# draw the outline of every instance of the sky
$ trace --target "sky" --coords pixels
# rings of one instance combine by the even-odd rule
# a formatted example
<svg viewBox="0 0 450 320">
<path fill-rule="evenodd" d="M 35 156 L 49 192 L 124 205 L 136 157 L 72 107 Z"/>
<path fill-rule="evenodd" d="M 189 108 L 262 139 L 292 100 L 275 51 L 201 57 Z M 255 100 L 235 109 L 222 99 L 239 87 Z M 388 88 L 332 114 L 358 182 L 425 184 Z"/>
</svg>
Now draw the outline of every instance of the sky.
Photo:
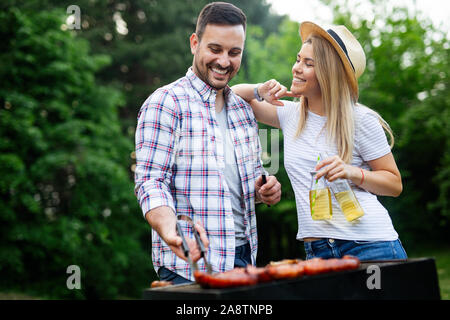
<svg viewBox="0 0 450 320">
<path fill-rule="evenodd" d="M 292 20 L 300 22 L 308 20 L 319 23 L 332 23 L 332 11 L 318 0 L 266 0 L 267 3 L 271 4 L 274 11 L 279 14 L 287 14 Z M 414 3 L 416 3 L 417 8 L 426 16 L 430 18 L 436 26 L 440 26 L 447 30 L 447 33 L 450 33 L 450 0 L 385 0 L 390 5 L 397 5 L 406 6 L 412 9 L 414 8 Z M 357 0 L 349 0 L 350 4 L 355 2 L 355 11 L 362 14 L 367 13 L 368 9 L 361 6 L 356 6 L 356 3 L 361 2 Z"/>
</svg>

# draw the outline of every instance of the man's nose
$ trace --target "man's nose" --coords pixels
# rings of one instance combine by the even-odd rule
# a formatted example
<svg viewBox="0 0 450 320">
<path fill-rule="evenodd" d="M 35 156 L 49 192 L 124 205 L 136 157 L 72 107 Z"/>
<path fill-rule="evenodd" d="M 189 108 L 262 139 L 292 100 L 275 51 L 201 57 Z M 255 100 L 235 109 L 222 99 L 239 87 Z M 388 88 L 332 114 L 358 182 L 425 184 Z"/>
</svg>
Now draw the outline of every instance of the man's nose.
<svg viewBox="0 0 450 320">
<path fill-rule="evenodd" d="M 217 62 L 220 66 L 222 68 L 227 68 L 229 67 L 231 63 L 229 58 L 227 54 L 222 54 L 217 60 Z"/>
</svg>

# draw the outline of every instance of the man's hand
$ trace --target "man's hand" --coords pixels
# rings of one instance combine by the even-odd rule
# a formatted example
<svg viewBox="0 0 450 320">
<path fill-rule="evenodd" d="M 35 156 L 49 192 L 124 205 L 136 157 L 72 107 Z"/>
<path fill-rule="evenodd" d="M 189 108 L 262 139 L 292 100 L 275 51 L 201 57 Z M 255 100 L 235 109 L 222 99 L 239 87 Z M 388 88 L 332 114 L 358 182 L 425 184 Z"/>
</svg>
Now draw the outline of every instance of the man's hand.
<svg viewBox="0 0 450 320">
<path fill-rule="evenodd" d="M 259 176 L 255 182 L 255 188 L 257 196 L 260 200 L 266 204 L 271 205 L 278 203 L 281 199 L 281 185 L 275 176 L 267 176 L 267 181 L 264 185 L 262 181 L 262 176 Z"/>
<path fill-rule="evenodd" d="M 154 230 L 159 234 L 163 241 L 167 243 L 173 252 L 180 258 L 187 261 L 187 258 L 184 254 L 182 246 L 182 239 L 178 234 L 176 230 L 176 216 L 172 209 L 168 207 L 161 206 L 152 210 L 146 214 L 146 219 Z M 201 255 L 200 249 L 194 239 L 187 237 L 185 238 L 189 248 L 189 255 L 194 262 L 200 259 Z M 209 243 L 205 229 L 199 223 L 195 223 L 195 229 L 199 232 L 200 238 L 207 250 Z"/>
<path fill-rule="evenodd" d="M 169 246 L 174 253 L 183 260 L 187 261 L 187 257 L 185 255 L 182 245 L 182 239 L 176 231 L 175 234 L 170 233 L 166 236 L 160 236 Z M 199 247 L 195 239 L 189 238 L 185 233 L 185 238 L 189 248 L 189 255 L 192 261 L 195 262 L 201 258 L 201 252 Z M 205 230 L 200 224 L 196 223 L 195 226 L 196 230 L 199 232 L 200 238 L 206 249 L 208 248 L 209 244 L 206 234 Z"/>
</svg>

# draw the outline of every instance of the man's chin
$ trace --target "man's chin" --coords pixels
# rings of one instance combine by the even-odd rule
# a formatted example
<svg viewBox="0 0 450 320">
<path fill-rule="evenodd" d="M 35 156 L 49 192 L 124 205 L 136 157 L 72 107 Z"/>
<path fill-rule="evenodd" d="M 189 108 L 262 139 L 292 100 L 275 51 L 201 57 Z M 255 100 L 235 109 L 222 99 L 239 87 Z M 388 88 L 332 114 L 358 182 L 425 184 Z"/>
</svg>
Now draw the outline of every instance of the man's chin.
<svg viewBox="0 0 450 320">
<path fill-rule="evenodd" d="M 231 79 L 220 80 L 214 79 L 209 79 L 209 85 L 215 89 L 217 90 L 221 90 L 225 88 L 228 84 Z"/>
</svg>

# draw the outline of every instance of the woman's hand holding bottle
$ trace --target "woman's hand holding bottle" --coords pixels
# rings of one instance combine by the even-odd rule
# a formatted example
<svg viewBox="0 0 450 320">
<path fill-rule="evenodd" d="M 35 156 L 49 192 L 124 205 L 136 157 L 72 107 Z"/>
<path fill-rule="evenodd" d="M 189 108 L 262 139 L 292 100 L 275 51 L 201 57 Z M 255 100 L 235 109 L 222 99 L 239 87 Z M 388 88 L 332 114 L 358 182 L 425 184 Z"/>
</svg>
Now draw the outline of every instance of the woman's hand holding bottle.
<svg viewBox="0 0 450 320">
<path fill-rule="evenodd" d="M 318 171 L 316 178 L 318 179 L 323 176 L 329 181 L 331 182 L 337 179 L 346 179 L 354 181 L 359 181 L 361 178 L 361 172 L 359 168 L 350 165 L 346 163 L 337 155 L 321 159 L 321 161 L 316 165 L 315 170 Z"/>
</svg>

